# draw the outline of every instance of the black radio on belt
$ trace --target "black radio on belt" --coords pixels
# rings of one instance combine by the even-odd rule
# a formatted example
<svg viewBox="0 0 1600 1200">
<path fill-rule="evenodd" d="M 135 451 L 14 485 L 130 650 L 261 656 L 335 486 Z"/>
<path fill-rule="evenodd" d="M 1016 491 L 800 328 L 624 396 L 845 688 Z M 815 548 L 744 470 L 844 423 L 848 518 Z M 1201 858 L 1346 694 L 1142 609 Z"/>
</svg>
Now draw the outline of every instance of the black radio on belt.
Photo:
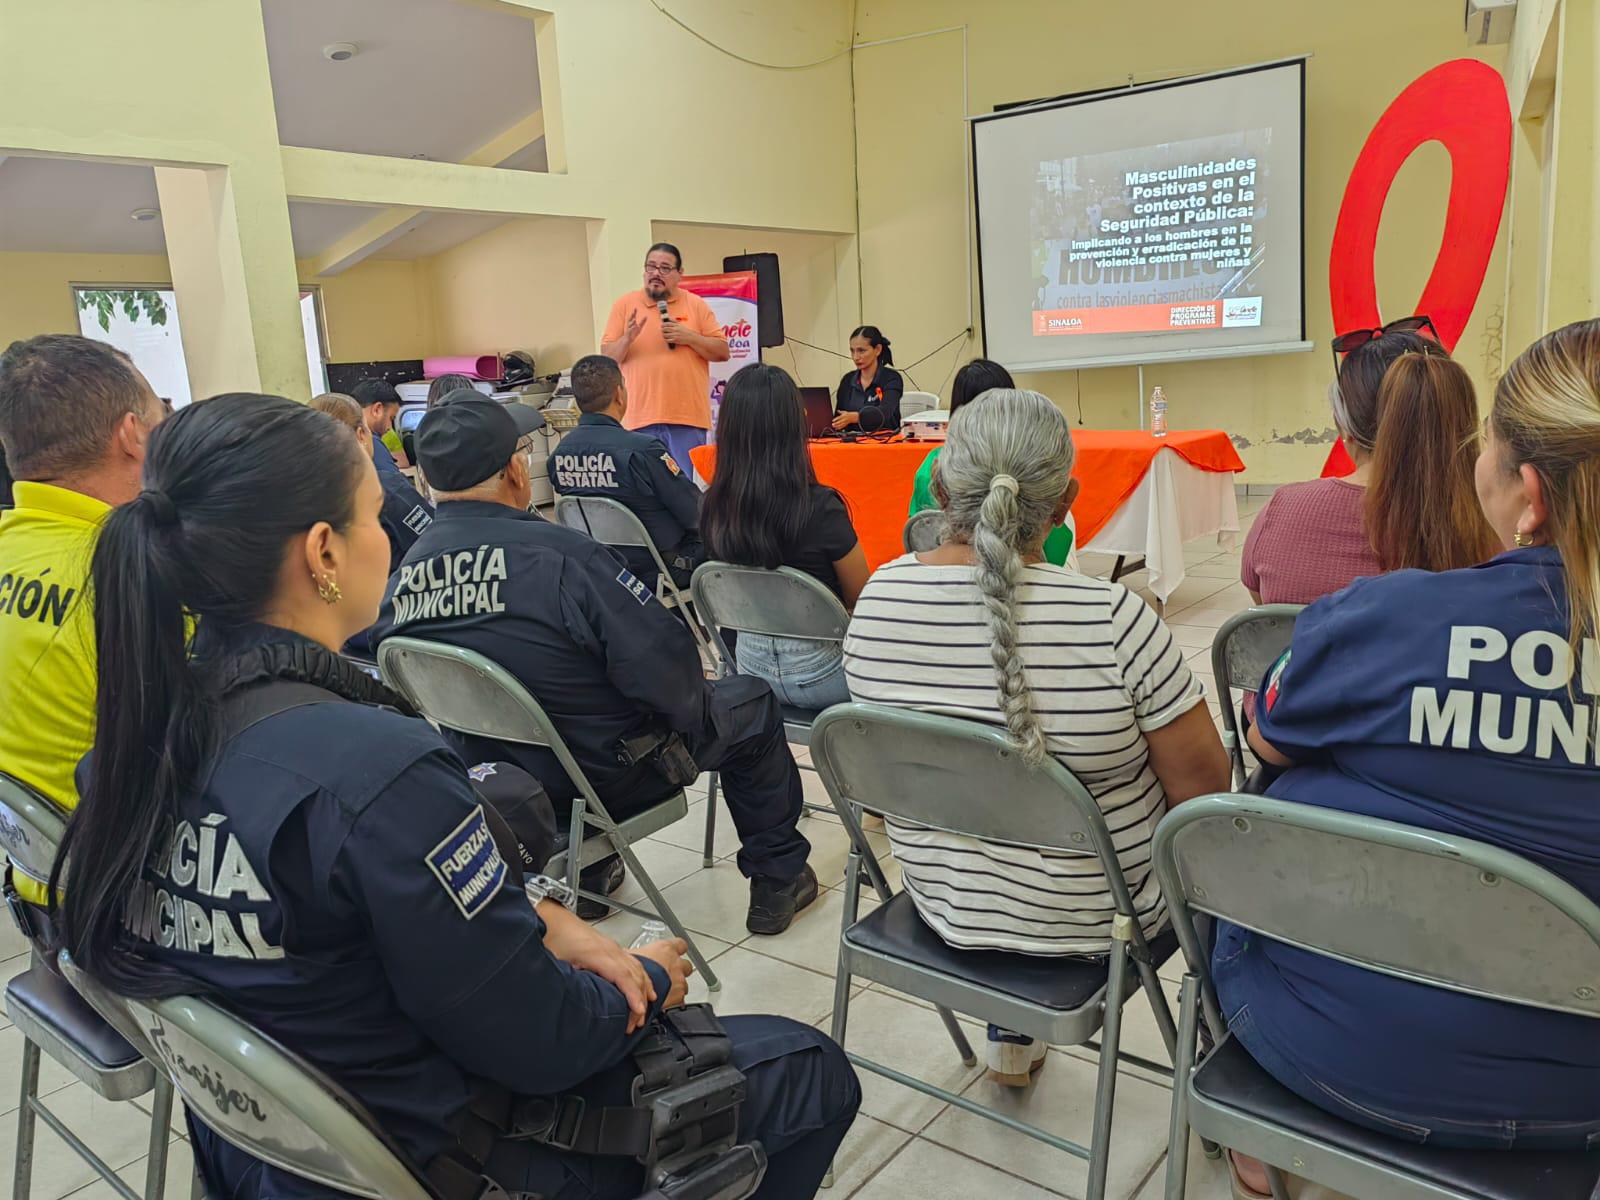
<svg viewBox="0 0 1600 1200">
<path fill-rule="evenodd" d="M 619 738 L 616 752 L 617 760 L 625 766 L 631 767 L 640 763 L 647 763 L 669 783 L 677 787 L 686 787 L 699 777 L 700 770 L 680 735 L 675 731 L 648 730 L 638 734 Z"/>
</svg>

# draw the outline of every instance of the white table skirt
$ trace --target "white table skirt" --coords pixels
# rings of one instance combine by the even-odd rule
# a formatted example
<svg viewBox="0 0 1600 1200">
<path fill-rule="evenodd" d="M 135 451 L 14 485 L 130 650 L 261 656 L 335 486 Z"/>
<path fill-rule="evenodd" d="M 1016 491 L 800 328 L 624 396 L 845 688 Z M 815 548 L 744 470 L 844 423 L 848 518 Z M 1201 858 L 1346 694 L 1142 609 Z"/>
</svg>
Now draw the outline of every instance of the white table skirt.
<svg viewBox="0 0 1600 1200">
<path fill-rule="evenodd" d="M 1201 470 L 1167 447 L 1157 453 L 1147 474 L 1092 541 L 1080 547 L 1082 551 L 1144 558 L 1148 571 L 1148 589 L 1164 603 L 1185 578 L 1184 543 L 1214 533 L 1220 550 L 1236 546 L 1239 527 L 1234 473 Z"/>
</svg>

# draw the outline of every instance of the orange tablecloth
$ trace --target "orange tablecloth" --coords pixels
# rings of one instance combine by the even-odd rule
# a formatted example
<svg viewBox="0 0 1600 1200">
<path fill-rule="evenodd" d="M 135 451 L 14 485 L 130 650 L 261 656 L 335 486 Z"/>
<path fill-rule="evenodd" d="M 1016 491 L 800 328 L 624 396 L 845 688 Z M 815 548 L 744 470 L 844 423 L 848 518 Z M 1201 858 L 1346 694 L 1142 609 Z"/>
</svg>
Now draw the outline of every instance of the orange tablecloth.
<svg viewBox="0 0 1600 1200">
<path fill-rule="evenodd" d="M 1074 473 L 1082 487 L 1074 508 L 1078 545 L 1088 544 L 1142 481 L 1158 451 L 1168 447 L 1199 469 L 1217 472 L 1241 472 L 1245 466 L 1226 434 L 1219 430 L 1173 431 L 1163 439 L 1138 430 L 1073 430 L 1077 455 Z M 903 553 L 902 530 L 907 517 L 915 473 L 933 444 L 924 442 L 863 443 L 811 442 L 811 455 L 819 481 L 838 490 L 846 500 L 869 565 L 873 569 Z M 702 478 L 710 481 L 715 469 L 716 447 L 712 444 L 691 450 L 692 463 Z"/>
</svg>

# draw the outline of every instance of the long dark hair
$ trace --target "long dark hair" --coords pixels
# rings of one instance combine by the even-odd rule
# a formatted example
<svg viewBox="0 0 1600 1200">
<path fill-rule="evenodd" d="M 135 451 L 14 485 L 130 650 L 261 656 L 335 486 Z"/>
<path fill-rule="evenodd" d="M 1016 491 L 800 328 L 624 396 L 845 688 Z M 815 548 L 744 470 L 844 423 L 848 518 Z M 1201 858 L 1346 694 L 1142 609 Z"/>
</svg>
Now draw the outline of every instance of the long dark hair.
<svg viewBox="0 0 1600 1200">
<path fill-rule="evenodd" d="M 893 361 L 891 343 L 876 326 L 868 325 L 862 325 L 853 330 L 849 339 L 860 337 L 866 340 L 872 346 L 881 350 L 879 365 L 884 366 L 892 365 Z"/>
<path fill-rule="evenodd" d="M 109 514 L 96 545 L 91 569 L 98 663 L 95 745 L 86 781 L 49 881 L 53 899 L 67 868 L 71 877 L 58 915 L 62 941 L 79 965 L 119 991 L 135 995 L 161 994 L 175 975 L 138 956 L 123 928 L 125 909 L 142 871 L 171 835 L 179 798 L 193 788 L 214 747 L 218 696 L 204 674 L 189 663 L 188 631 L 191 621 L 220 628 L 259 619 L 275 592 L 287 542 L 321 520 L 343 530 L 353 518 L 356 485 L 366 467 L 356 442 L 330 417 L 281 397 L 234 393 L 191 405 L 157 427 L 149 442 L 140 496 Z"/>
<path fill-rule="evenodd" d="M 1340 433 L 1349 437 L 1360 449 L 1370 454 L 1377 444 L 1381 414 L 1379 394 L 1385 376 L 1391 366 L 1406 353 L 1449 358 L 1443 346 L 1414 332 L 1394 331 L 1372 339 L 1348 354 L 1341 363 L 1331 396 Z"/>
<path fill-rule="evenodd" d="M 810 517 L 811 488 L 817 481 L 808 450 L 808 432 L 799 390 L 790 375 L 780 367 L 754 362 L 731 376 L 720 406 L 716 429 L 717 458 L 713 479 L 702 501 L 700 529 L 710 558 L 771 569 L 783 565 L 785 550 L 797 545 Z"/>
<path fill-rule="evenodd" d="M 1366 531 L 1383 569 L 1451 570 L 1483 563 L 1497 552 L 1495 536 L 1483 514 L 1476 492 L 1474 471 L 1479 449 L 1477 404 L 1471 380 L 1460 365 L 1440 355 L 1405 354 L 1390 365 L 1379 390 L 1379 423 L 1369 482 L 1363 505 Z"/>
<path fill-rule="evenodd" d="M 950 411 L 951 416 L 964 405 L 990 389 L 1015 389 L 1015 382 L 1007 369 L 995 361 L 980 357 L 969 361 L 957 371 L 953 382 Z"/>
</svg>

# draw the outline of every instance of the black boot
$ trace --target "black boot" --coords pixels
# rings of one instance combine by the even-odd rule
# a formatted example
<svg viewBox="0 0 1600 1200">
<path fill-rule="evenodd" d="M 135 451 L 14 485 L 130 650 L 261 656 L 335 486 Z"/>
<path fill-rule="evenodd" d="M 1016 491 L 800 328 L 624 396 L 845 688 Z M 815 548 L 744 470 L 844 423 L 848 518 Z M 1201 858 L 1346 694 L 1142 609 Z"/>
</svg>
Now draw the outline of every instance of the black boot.
<svg viewBox="0 0 1600 1200">
<path fill-rule="evenodd" d="M 808 864 L 798 876 L 786 881 L 760 876 L 751 878 L 751 899 L 747 917 L 747 928 L 752 934 L 773 935 L 781 933 L 788 928 L 797 912 L 812 903 L 819 894 L 818 882 L 813 870 Z"/>
<path fill-rule="evenodd" d="M 579 882 L 581 890 L 608 896 L 616 892 L 625 881 L 626 871 L 620 856 L 614 855 L 582 869 L 580 873 Z M 594 922 L 603 919 L 614 911 L 611 905 L 579 895 L 574 911 L 585 922 Z"/>
</svg>

